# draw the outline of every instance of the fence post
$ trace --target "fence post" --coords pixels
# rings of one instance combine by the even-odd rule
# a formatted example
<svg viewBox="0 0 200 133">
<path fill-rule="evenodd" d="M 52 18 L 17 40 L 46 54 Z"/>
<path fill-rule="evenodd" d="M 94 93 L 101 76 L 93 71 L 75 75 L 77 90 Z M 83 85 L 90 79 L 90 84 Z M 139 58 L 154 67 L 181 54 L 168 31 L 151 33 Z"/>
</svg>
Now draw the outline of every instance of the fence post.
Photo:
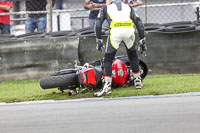
<svg viewBox="0 0 200 133">
<path fill-rule="evenodd" d="M 199 13 L 199 7 L 195 8 L 197 9 L 196 13 L 197 15 L 197 19 L 198 21 L 200 16 Z"/>
<path fill-rule="evenodd" d="M 52 0 L 47 0 L 47 13 L 48 11 L 47 16 L 47 32 L 52 32 Z"/>
<path fill-rule="evenodd" d="M 148 0 L 145 0 L 145 23 L 149 22 L 148 21 L 147 14 L 147 4 Z"/>
</svg>

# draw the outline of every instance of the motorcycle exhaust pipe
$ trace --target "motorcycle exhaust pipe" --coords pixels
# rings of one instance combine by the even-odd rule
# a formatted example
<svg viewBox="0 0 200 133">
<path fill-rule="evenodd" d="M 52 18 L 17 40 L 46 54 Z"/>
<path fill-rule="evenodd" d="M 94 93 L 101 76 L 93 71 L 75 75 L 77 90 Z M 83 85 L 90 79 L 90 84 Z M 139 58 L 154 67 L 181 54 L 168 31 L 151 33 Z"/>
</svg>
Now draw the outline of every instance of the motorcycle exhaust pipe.
<svg viewBox="0 0 200 133">
<path fill-rule="evenodd" d="M 71 96 L 81 93 L 85 92 L 89 89 L 86 88 L 78 91 L 76 90 L 70 90 L 68 93 L 69 96 Z"/>
<path fill-rule="evenodd" d="M 77 94 L 79 93 L 75 90 L 71 90 L 68 92 L 68 96 L 72 96 L 76 94 Z"/>
</svg>

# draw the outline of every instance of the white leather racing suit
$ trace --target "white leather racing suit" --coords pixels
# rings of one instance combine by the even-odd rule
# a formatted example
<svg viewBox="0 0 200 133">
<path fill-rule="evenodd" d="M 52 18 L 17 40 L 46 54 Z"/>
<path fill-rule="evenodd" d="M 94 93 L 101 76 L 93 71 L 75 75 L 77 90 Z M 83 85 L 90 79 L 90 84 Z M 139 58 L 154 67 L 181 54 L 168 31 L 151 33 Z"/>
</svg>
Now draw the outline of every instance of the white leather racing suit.
<svg viewBox="0 0 200 133">
<path fill-rule="evenodd" d="M 105 76 L 111 76 L 112 70 L 112 62 L 118 48 L 122 41 L 125 44 L 130 62 L 131 63 L 132 71 L 137 73 L 139 70 L 138 58 L 136 52 L 134 44 L 135 40 L 135 30 L 134 25 L 135 25 L 138 31 L 140 39 L 144 38 L 144 27 L 141 20 L 136 14 L 132 8 L 129 5 L 119 1 L 116 1 L 106 6 L 101 9 L 97 18 L 95 28 L 96 38 L 101 40 L 101 36 L 102 24 L 105 19 L 107 20 L 110 27 L 110 34 L 107 41 L 106 47 L 106 51 L 104 61 L 104 72 Z"/>
</svg>

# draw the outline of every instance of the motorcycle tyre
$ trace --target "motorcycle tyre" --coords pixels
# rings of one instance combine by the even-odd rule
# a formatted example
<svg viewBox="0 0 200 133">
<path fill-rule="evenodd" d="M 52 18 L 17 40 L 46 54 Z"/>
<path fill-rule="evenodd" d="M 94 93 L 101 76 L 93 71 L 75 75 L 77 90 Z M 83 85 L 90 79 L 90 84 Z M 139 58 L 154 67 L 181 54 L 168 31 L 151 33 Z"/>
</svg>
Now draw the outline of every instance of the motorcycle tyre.
<svg viewBox="0 0 200 133">
<path fill-rule="evenodd" d="M 77 84 L 76 79 L 76 73 L 71 73 L 69 74 L 61 75 L 51 76 L 46 78 L 42 78 L 40 81 L 40 85 L 42 89 L 46 89 L 57 88 L 64 88 L 75 85 Z"/>
<path fill-rule="evenodd" d="M 145 78 L 148 72 L 148 68 L 146 64 L 141 60 L 139 60 L 139 66 L 141 70 L 142 68 L 143 72 L 142 71 L 141 76 L 142 80 Z"/>
</svg>

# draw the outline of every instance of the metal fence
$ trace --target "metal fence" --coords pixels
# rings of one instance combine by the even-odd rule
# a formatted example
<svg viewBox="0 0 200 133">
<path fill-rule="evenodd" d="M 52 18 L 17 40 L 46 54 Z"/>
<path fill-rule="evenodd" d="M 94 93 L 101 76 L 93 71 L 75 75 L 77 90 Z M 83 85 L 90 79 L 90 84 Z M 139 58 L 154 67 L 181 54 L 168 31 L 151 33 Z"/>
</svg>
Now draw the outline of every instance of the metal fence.
<svg viewBox="0 0 200 133">
<path fill-rule="evenodd" d="M 11 34 L 21 34 L 25 32 L 25 23 L 27 19 L 30 14 L 43 14 L 47 15 L 47 28 L 46 32 L 56 31 L 71 30 L 79 29 L 84 28 L 89 26 L 88 16 L 90 11 L 84 9 L 84 0 L 55 0 L 54 6 L 52 7 L 54 1 L 48 0 L 46 5 L 36 2 L 36 4 L 31 5 L 31 7 L 40 10 L 33 10 L 27 11 L 26 2 L 30 0 L 0 0 L 1 2 L 8 1 L 13 1 L 13 7 L 10 12 L 5 14 L 11 14 Z M 143 0 L 143 6 L 135 8 L 136 12 L 141 18 L 144 23 L 162 23 L 182 21 L 194 21 L 198 19 L 199 14 L 197 10 L 200 5 L 200 0 Z M 6 15 L 1 13 L 0 15 Z M 44 0 L 38 0 L 41 1 L 46 1 Z"/>
</svg>

